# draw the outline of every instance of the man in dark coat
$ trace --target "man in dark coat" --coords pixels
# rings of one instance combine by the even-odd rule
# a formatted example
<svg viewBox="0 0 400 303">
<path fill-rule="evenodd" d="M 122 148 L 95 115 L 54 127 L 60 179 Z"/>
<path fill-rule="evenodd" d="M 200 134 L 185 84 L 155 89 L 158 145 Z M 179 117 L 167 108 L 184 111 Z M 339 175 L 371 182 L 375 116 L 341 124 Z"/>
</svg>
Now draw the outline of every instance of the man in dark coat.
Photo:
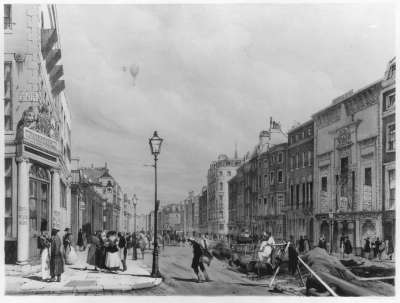
<svg viewBox="0 0 400 303">
<path fill-rule="evenodd" d="M 298 249 L 300 254 L 302 254 L 304 252 L 305 248 L 305 242 L 303 236 L 300 236 Z"/>
<path fill-rule="evenodd" d="M 53 228 L 52 231 L 51 244 L 50 265 L 50 271 L 51 279 L 54 283 L 55 281 L 60 282 L 61 280 L 61 275 L 64 271 L 64 263 L 63 246 L 60 237 L 59 238 L 58 233 L 59 229 Z"/>
<path fill-rule="evenodd" d="M 322 235 L 319 240 L 319 242 L 318 247 L 319 247 L 326 250 L 327 249 L 326 240 L 324 235 Z"/>
<path fill-rule="evenodd" d="M 83 238 L 82 229 L 79 229 L 78 235 L 77 246 L 78 246 L 80 251 L 85 250 L 83 249 L 84 247 L 84 242 Z"/>
<path fill-rule="evenodd" d="M 206 281 L 210 281 L 208 274 L 206 270 L 202 261 L 203 250 L 200 244 L 192 238 L 187 239 L 192 246 L 193 248 L 193 257 L 191 266 L 195 273 L 199 282 L 201 282 L 200 276 L 199 273 L 199 267 L 203 274 Z"/>
<path fill-rule="evenodd" d="M 346 255 L 350 255 L 352 252 L 352 246 L 351 241 L 350 241 L 348 236 L 346 236 L 344 244 L 344 252 Z"/>
</svg>

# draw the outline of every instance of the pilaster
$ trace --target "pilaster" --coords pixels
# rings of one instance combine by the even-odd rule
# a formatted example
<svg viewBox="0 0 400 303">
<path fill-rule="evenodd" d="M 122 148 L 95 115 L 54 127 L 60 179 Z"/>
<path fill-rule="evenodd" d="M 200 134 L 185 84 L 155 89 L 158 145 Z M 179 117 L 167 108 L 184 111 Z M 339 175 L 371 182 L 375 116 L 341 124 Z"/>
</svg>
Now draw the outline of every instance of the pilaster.
<svg viewBox="0 0 400 303">
<path fill-rule="evenodd" d="M 31 164 L 28 159 L 23 157 L 17 158 L 18 174 L 18 226 L 17 255 L 17 262 L 20 264 L 26 264 L 29 258 L 29 195 L 29 171 Z"/>
</svg>

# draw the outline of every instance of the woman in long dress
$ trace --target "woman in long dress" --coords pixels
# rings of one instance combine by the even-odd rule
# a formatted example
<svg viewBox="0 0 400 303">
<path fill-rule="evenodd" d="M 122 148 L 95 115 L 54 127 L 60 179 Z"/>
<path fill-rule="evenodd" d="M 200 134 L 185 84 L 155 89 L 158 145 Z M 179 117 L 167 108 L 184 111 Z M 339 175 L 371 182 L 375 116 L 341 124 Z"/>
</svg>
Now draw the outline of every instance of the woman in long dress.
<svg viewBox="0 0 400 303">
<path fill-rule="evenodd" d="M 49 249 L 51 244 L 51 240 L 48 236 L 48 235 L 47 231 L 42 231 L 42 233 L 39 238 L 38 240 L 38 244 L 41 254 L 41 267 L 42 281 L 48 281 L 50 278 L 49 265 Z"/>
<path fill-rule="evenodd" d="M 59 230 L 54 228 L 53 230 L 52 228 L 51 248 L 50 263 L 50 270 L 51 280 L 54 282 L 61 282 L 61 275 L 64 271 L 64 261 L 63 246 L 60 237 L 58 236 L 58 232 Z"/>
<path fill-rule="evenodd" d="M 107 255 L 106 249 L 106 245 L 105 247 L 107 240 L 106 233 L 104 232 L 100 232 L 102 233 L 98 233 L 98 236 L 99 242 L 96 248 L 96 264 L 99 269 L 102 270 L 106 269 L 106 253 Z"/>
<path fill-rule="evenodd" d="M 107 251 L 106 260 L 106 268 L 110 270 L 111 271 L 115 271 L 119 269 L 121 265 L 121 263 L 118 246 L 118 240 L 116 232 L 110 232 L 108 236 L 108 241 L 106 245 L 106 253 Z"/>
<path fill-rule="evenodd" d="M 94 270 L 96 271 L 98 270 L 97 267 L 96 256 L 97 246 L 98 246 L 100 242 L 99 238 L 95 235 L 92 235 L 88 237 L 89 242 L 89 246 L 87 256 L 87 263 L 90 265 L 94 266 Z"/>
<path fill-rule="evenodd" d="M 72 245 L 72 233 L 71 233 L 69 228 L 66 228 L 65 230 L 65 234 L 63 238 L 63 243 L 65 255 L 65 263 L 69 265 L 70 265 L 74 264 L 77 258 L 77 256 L 74 249 Z"/>
</svg>

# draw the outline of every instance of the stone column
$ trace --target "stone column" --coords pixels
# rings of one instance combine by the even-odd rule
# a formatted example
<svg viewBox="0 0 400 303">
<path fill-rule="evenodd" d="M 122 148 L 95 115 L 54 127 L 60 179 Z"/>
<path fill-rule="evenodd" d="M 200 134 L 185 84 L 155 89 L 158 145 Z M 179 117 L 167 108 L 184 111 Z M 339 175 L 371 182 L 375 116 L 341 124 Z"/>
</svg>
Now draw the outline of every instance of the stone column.
<svg viewBox="0 0 400 303">
<path fill-rule="evenodd" d="M 51 224 L 52 228 L 56 228 L 60 229 L 61 227 L 61 223 L 60 202 L 60 173 L 58 169 L 52 169 L 51 172 L 51 178 L 52 196 L 51 207 L 52 213 L 51 218 L 52 216 L 52 222 Z"/>
<path fill-rule="evenodd" d="M 18 172 L 18 212 L 17 253 L 17 262 L 20 264 L 26 264 L 29 258 L 29 241 L 30 243 L 29 234 L 30 236 L 29 229 L 29 172 L 30 166 L 29 159 L 23 158 L 17 158 Z"/>
</svg>

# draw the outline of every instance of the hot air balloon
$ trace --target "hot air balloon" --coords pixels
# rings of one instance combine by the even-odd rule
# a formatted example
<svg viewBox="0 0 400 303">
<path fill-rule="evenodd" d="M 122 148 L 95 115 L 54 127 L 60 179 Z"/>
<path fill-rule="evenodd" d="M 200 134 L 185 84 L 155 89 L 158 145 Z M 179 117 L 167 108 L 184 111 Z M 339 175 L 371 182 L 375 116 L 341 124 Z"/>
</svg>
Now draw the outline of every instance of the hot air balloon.
<svg viewBox="0 0 400 303">
<path fill-rule="evenodd" d="M 137 76 L 139 72 L 139 66 L 135 64 L 131 64 L 129 68 L 129 72 L 133 80 L 133 84 L 135 84 L 135 81 Z"/>
</svg>

